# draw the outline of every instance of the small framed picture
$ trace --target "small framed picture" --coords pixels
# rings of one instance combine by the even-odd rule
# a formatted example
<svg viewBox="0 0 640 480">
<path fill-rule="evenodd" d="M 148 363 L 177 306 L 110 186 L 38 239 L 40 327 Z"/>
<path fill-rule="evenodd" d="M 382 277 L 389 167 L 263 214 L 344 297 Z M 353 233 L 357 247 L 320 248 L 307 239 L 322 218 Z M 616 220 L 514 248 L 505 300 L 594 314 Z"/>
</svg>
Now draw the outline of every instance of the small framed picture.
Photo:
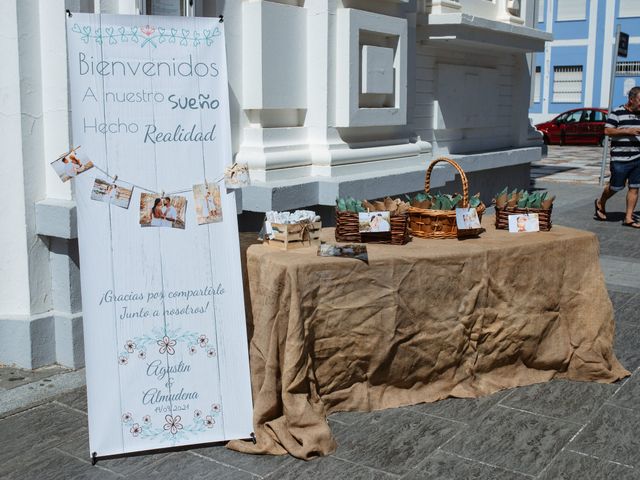
<svg viewBox="0 0 640 480">
<path fill-rule="evenodd" d="M 187 200 L 185 196 L 163 196 L 151 193 L 142 193 L 140 200 L 140 225 L 144 227 L 164 227 L 181 229 L 185 229 L 185 216 Z"/>
<path fill-rule="evenodd" d="M 207 184 L 199 184 L 193 186 L 193 193 L 194 197 L 197 221 L 198 225 L 221 222 L 223 220 L 221 203 L 220 190 L 219 186 L 215 183 L 209 183 Z"/>
<path fill-rule="evenodd" d="M 390 221 L 390 211 L 377 211 L 373 212 L 359 212 L 359 233 L 367 233 L 388 232 L 391 230 Z"/>
<path fill-rule="evenodd" d="M 93 164 L 86 154 L 78 151 L 79 147 L 68 152 L 67 152 L 51 163 L 52 166 L 62 181 L 65 182 L 92 168 Z"/>
<path fill-rule="evenodd" d="M 535 232 L 539 232 L 539 218 L 537 213 L 531 213 L 527 214 L 516 214 L 508 216 L 509 224 L 509 232 L 514 233 Z"/>
<path fill-rule="evenodd" d="M 128 209 L 133 191 L 115 182 L 110 182 L 104 179 L 96 178 L 91 193 L 91 199 L 107 203 L 126 209 Z"/>
<path fill-rule="evenodd" d="M 470 208 L 456 208 L 456 221 L 458 230 L 480 229 L 481 225 L 480 220 L 477 213 L 476 208 L 472 207 Z"/>
<path fill-rule="evenodd" d="M 247 164 L 239 164 L 235 163 L 230 166 L 225 168 L 224 181 L 225 179 L 225 187 L 229 189 L 235 189 L 247 186 L 249 186 L 250 182 L 249 171 Z"/>
</svg>

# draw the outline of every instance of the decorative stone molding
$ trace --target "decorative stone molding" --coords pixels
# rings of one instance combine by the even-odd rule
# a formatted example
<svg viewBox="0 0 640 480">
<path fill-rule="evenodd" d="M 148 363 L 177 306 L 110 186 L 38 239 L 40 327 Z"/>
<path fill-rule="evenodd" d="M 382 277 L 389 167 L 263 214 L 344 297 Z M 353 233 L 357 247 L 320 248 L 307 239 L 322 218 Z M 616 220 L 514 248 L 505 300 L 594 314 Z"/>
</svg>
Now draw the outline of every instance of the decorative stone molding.
<svg viewBox="0 0 640 480">
<path fill-rule="evenodd" d="M 345 127 L 405 125 L 407 121 L 407 20 L 353 9 L 342 9 L 337 11 L 336 106 L 336 127 Z M 377 87 L 380 81 L 393 74 L 393 91 L 389 93 L 371 93 L 366 90 L 373 80 Z M 392 55 L 392 63 L 388 62 L 390 51 Z"/>
</svg>

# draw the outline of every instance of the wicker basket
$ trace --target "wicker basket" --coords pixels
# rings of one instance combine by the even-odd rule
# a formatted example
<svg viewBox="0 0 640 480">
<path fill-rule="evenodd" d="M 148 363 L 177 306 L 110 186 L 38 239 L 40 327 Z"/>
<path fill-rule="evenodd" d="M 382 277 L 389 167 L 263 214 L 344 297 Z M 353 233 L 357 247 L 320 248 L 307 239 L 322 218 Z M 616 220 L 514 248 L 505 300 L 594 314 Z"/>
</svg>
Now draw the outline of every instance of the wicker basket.
<svg viewBox="0 0 640 480">
<path fill-rule="evenodd" d="M 549 209 L 527 208 L 511 207 L 499 208 L 495 205 L 495 225 L 496 229 L 502 229 L 509 230 L 509 215 L 524 214 L 537 213 L 539 221 L 539 231 L 549 231 L 552 226 L 551 218 L 552 210 L 552 205 Z"/>
<path fill-rule="evenodd" d="M 483 229 L 458 230 L 456 220 L 456 214 L 455 210 L 442 210 L 426 209 L 415 207 L 409 207 L 409 230 L 412 235 L 423 238 L 452 238 L 478 235 Z M 468 181 L 466 175 L 459 165 L 454 161 L 445 157 L 441 157 L 431 162 L 427 170 L 425 181 L 425 189 L 426 193 L 430 193 L 430 179 L 433 168 L 437 163 L 444 162 L 451 164 L 459 173 L 463 189 L 462 209 L 468 207 L 469 199 Z M 485 205 L 481 203 L 476 209 L 480 220 L 486 208 Z"/>
<path fill-rule="evenodd" d="M 390 224 L 391 230 L 388 232 L 359 232 L 359 217 L 358 213 L 349 212 L 336 210 L 336 220 L 335 237 L 337 242 L 358 243 L 382 243 L 396 245 L 402 245 L 406 243 L 410 240 L 408 229 L 408 217 L 406 213 L 394 215 L 390 217 Z"/>
</svg>

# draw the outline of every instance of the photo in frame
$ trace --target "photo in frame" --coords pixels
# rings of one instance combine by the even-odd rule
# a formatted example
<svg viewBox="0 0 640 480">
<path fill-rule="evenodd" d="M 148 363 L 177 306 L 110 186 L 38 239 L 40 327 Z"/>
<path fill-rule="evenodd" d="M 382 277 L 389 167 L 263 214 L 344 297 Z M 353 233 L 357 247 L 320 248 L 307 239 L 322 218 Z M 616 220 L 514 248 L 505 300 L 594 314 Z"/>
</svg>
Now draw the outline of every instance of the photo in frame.
<svg viewBox="0 0 640 480">
<path fill-rule="evenodd" d="M 377 211 L 373 212 L 359 212 L 359 233 L 369 233 L 388 232 L 391 230 L 390 217 L 390 211 Z"/>
<path fill-rule="evenodd" d="M 481 223 L 475 207 L 471 207 L 469 208 L 456 208 L 456 221 L 458 230 L 481 229 Z"/>
<path fill-rule="evenodd" d="M 537 232 L 540 230 L 539 225 L 539 217 L 537 213 L 530 213 L 528 214 L 516 214 L 508 216 L 509 224 L 509 232 L 514 233 Z"/>
</svg>

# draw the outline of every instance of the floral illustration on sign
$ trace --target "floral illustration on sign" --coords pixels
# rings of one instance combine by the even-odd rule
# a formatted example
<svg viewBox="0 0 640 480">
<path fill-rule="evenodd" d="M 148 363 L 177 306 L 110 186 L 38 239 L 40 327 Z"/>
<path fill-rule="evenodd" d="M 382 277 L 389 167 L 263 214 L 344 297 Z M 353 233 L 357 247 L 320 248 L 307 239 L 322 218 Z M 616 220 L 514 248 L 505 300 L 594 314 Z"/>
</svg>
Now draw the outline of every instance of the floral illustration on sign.
<svg viewBox="0 0 640 480">
<path fill-rule="evenodd" d="M 156 342 L 159 347 L 159 353 L 162 354 L 166 353 L 172 356 L 175 352 L 175 349 L 173 347 L 177 344 L 176 340 L 171 339 L 166 335 L 161 339 Z"/>
<path fill-rule="evenodd" d="M 130 429 L 130 433 L 135 437 L 139 435 L 140 434 L 142 430 L 139 424 L 135 423 Z"/>
<path fill-rule="evenodd" d="M 204 349 L 209 359 L 217 355 L 216 349 L 212 347 L 204 348 L 209 345 L 209 337 L 205 334 L 201 334 L 191 331 L 185 331 L 179 328 L 170 329 L 154 328 L 151 333 L 126 340 L 123 345 L 123 349 L 118 356 L 118 363 L 122 366 L 129 365 L 129 356 L 135 354 L 139 360 L 147 359 L 149 347 L 157 348 L 158 353 L 162 355 L 174 355 L 179 348 L 185 348 L 181 345 L 186 345 L 189 355 L 195 355 L 199 351 L 198 346 Z"/>
<path fill-rule="evenodd" d="M 180 422 L 182 417 L 178 415 L 174 416 L 170 415 L 166 415 L 165 418 L 166 423 L 163 427 L 164 430 L 168 430 L 174 436 L 178 431 L 183 429 L 183 425 Z"/>
<path fill-rule="evenodd" d="M 215 38 L 221 35 L 222 31 L 218 28 L 198 30 L 159 27 L 148 25 L 126 27 L 122 26 L 116 27 L 94 28 L 89 25 L 78 25 L 77 23 L 72 26 L 72 31 L 80 36 L 81 41 L 87 44 L 92 40 L 98 45 L 109 44 L 107 45 L 128 44 L 143 47 L 149 45 L 155 48 L 164 44 L 196 47 L 202 45 L 211 46 L 214 42 Z"/>
<path fill-rule="evenodd" d="M 126 412 L 122 414 L 121 418 L 125 431 L 132 437 L 138 439 L 154 440 L 157 439 L 168 441 L 175 444 L 197 434 L 209 431 L 215 427 L 216 423 L 216 418 L 221 414 L 222 410 L 220 404 L 214 403 L 206 414 L 197 408 L 193 412 L 193 418 L 191 423 L 186 423 L 184 419 L 179 415 L 166 414 L 161 420 L 161 426 L 154 426 L 151 415 L 145 415 L 138 422 L 130 412 Z"/>
</svg>

